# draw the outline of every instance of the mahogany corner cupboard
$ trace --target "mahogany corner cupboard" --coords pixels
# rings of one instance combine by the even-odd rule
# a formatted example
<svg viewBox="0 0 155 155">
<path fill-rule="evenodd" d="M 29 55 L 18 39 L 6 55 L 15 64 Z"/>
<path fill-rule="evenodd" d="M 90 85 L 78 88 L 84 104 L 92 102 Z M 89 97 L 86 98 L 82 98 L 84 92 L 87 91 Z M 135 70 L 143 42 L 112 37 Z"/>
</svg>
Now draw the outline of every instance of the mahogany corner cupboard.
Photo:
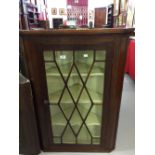
<svg viewBox="0 0 155 155">
<path fill-rule="evenodd" d="M 120 104 L 122 92 L 126 55 L 129 36 L 133 34 L 134 30 L 133 28 L 123 29 L 72 29 L 44 30 L 20 31 L 20 41 L 26 62 L 27 71 L 26 76 L 31 80 L 35 103 L 35 107 L 38 125 L 41 147 L 43 151 L 54 152 L 58 151 L 61 152 L 109 152 L 113 150 L 115 146 L 116 134 L 119 114 Z"/>
</svg>

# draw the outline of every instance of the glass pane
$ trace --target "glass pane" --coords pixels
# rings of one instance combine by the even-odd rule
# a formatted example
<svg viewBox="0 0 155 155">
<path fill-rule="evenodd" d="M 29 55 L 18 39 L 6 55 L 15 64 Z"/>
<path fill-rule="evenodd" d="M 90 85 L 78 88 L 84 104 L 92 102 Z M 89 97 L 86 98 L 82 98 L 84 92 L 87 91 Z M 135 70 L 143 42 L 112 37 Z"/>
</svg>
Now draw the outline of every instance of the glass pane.
<svg viewBox="0 0 155 155">
<path fill-rule="evenodd" d="M 82 83 L 75 67 L 73 67 L 72 71 L 69 78 L 68 83 L 69 90 L 71 91 L 72 96 L 74 99 L 74 101 L 77 101 L 78 98 L 82 88 Z"/>
<path fill-rule="evenodd" d="M 76 140 L 74 135 L 70 127 L 68 126 L 70 125 L 68 125 L 63 136 L 63 141 L 62 139 L 63 143 L 74 144 L 75 144 L 75 142 Z"/>
<path fill-rule="evenodd" d="M 85 125 L 83 125 L 77 138 L 77 143 L 80 144 L 91 144 L 91 137 Z"/>
<path fill-rule="evenodd" d="M 71 103 L 69 104 L 73 103 L 73 101 L 67 89 L 65 87 L 64 93 L 63 91 L 62 97 L 60 103 L 60 104 L 63 103 L 61 104 L 66 104 L 69 103 L 67 104 Z"/>
<path fill-rule="evenodd" d="M 51 105 L 50 108 L 51 115 L 52 121 L 52 128 L 53 134 L 54 136 L 58 136 L 61 137 L 61 135 L 65 127 L 67 122 L 59 107 L 60 106 L 55 105 Z"/>
<path fill-rule="evenodd" d="M 104 81 L 104 77 L 105 63 L 103 62 L 95 62 L 91 72 L 88 80 L 86 85 L 90 95 L 92 99 L 95 104 L 102 104 L 103 100 L 103 95 Z"/>
<path fill-rule="evenodd" d="M 93 138 L 93 144 L 97 144 L 96 145 L 100 144 L 100 138 Z"/>
<path fill-rule="evenodd" d="M 85 51 L 75 51 L 75 62 L 78 69 L 80 73 L 80 76 L 81 74 L 83 80 L 85 81 L 88 74 L 91 66 L 93 62 L 93 56 L 94 52 L 92 51 L 87 51 L 83 50 Z"/>
<path fill-rule="evenodd" d="M 86 120 L 86 124 L 89 129 L 89 132 L 90 130 L 92 136 L 96 138 L 100 138 L 101 131 L 101 127 L 102 111 L 102 106 L 100 105 L 94 105 L 89 114 Z"/>
<path fill-rule="evenodd" d="M 55 144 L 60 144 L 61 142 L 61 138 L 54 137 L 53 140 Z"/>
<path fill-rule="evenodd" d="M 103 62 L 106 58 L 106 51 L 104 50 L 96 50 L 96 60 L 103 60 Z"/>
<path fill-rule="evenodd" d="M 82 124 L 82 119 L 81 119 L 79 114 L 77 110 L 75 110 L 70 121 L 72 127 L 76 134 L 78 132 L 80 127 Z"/>
<path fill-rule="evenodd" d="M 59 100 L 62 92 L 63 86 L 64 88 L 64 83 L 56 66 L 54 63 L 45 63 L 46 73 L 47 82 L 48 92 L 49 99 L 50 103 L 58 103 Z"/>
<path fill-rule="evenodd" d="M 86 144 L 99 145 L 101 140 L 102 112 L 103 107 L 104 85 L 105 61 L 106 55 L 104 50 L 97 51 L 89 50 L 82 50 L 80 51 L 45 51 L 44 54 L 45 67 L 47 83 L 48 94 L 50 105 L 51 121 L 52 123 L 53 141 L 56 144 L 62 144 L 60 143 L 69 144 Z"/>
<path fill-rule="evenodd" d="M 66 117 L 69 119 L 74 108 L 74 104 L 69 94 L 67 89 L 66 88 L 63 94 L 62 98 L 60 102 L 60 105 Z"/>
<path fill-rule="evenodd" d="M 78 103 L 77 106 L 83 118 L 85 119 L 86 116 L 88 112 L 91 107 L 91 103 L 92 104 L 87 93 L 85 89 L 83 90 Z"/>
<path fill-rule="evenodd" d="M 55 51 L 55 57 L 57 58 L 55 58 L 59 68 L 60 68 L 61 72 L 62 73 L 64 78 L 67 79 L 67 77 L 70 71 L 73 61 L 73 52 L 71 51 Z"/>
</svg>

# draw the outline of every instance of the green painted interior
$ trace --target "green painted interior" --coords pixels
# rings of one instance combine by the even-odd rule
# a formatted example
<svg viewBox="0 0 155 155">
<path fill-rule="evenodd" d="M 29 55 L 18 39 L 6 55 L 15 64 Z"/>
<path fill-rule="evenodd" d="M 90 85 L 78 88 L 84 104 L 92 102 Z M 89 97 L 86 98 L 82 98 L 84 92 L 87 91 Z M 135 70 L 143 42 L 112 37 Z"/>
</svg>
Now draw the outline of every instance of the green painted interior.
<svg viewBox="0 0 155 155">
<path fill-rule="evenodd" d="M 97 51 L 93 50 L 86 51 L 82 50 L 80 51 L 44 51 L 44 57 L 46 74 L 48 93 L 49 100 L 50 106 L 51 119 L 52 123 L 53 140 L 55 144 L 62 144 L 60 143 L 69 144 L 94 144 L 96 145 L 100 144 L 101 132 L 101 128 L 102 120 L 102 113 L 104 86 L 104 79 L 105 65 L 106 51 L 104 50 Z M 67 88 L 65 85 L 64 80 L 67 82 Z"/>
</svg>

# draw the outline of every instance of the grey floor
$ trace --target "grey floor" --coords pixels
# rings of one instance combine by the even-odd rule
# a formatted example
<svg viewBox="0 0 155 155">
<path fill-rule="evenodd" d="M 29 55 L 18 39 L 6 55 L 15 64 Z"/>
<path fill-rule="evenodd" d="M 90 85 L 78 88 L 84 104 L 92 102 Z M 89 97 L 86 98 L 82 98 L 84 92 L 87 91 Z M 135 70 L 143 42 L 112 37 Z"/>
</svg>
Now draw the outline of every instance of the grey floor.
<svg viewBox="0 0 155 155">
<path fill-rule="evenodd" d="M 115 150 L 110 153 L 105 153 L 103 154 L 106 155 L 134 155 L 135 153 L 135 131 L 134 133 L 135 125 L 135 85 L 133 80 L 127 75 L 125 75 L 124 82 L 122 98 L 121 105 L 119 120 L 118 131 L 117 135 L 116 146 Z M 39 155 L 92 155 L 99 155 L 104 153 L 67 153 L 58 153 L 52 152 L 54 153 L 47 153 L 43 152 Z"/>
</svg>

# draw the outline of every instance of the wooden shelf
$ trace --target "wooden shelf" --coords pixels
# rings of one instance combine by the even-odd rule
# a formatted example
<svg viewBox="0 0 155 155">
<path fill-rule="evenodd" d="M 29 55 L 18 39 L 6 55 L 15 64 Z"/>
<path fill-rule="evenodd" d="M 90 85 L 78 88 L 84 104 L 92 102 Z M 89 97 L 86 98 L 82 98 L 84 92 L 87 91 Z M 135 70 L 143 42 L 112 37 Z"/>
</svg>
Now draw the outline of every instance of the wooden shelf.
<svg viewBox="0 0 155 155">
<path fill-rule="evenodd" d="M 33 25 L 38 25 L 38 23 L 28 23 L 32 26 Z"/>
<path fill-rule="evenodd" d="M 36 5 L 29 3 L 27 3 L 26 6 L 27 19 L 29 24 L 27 25 L 29 25 L 29 29 L 30 29 L 34 27 L 38 27 L 39 26 L 38 19 L 39 21 L 38 17 L 39 13 L 38 12 L 38 7 Z"/>
</svg>

